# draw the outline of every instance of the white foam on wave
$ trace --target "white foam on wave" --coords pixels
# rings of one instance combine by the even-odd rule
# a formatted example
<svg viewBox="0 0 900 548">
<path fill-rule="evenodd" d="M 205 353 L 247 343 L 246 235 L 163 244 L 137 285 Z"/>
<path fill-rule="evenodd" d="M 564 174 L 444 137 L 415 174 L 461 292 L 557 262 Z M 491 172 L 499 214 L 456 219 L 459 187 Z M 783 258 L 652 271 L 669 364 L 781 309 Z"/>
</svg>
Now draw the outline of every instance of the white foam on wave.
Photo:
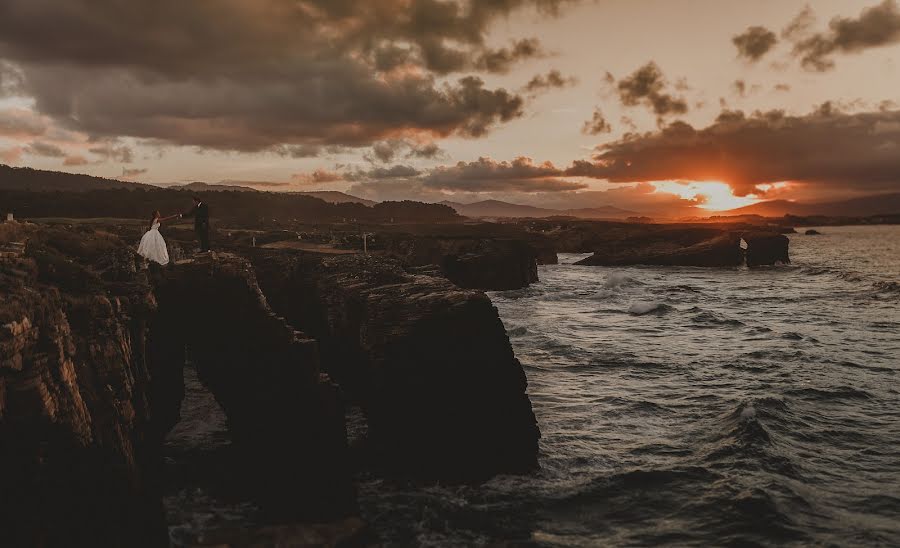
<svg viewBox="0 0 900 548">
<path fill-rule="evenodd" d="M 628 310 L 628 313 L 638 315 L 643 315 L 658 310 L 666 308 L 665 303 L 656 301 L 649 301 L 647 302 L 636 302 L 631 304 Z"/>
<path fill-rule="evenodd" d="M 740 416 L 740 420 L 748 420 L 753 419 L 756 415 L 756 410 L 753 405 L 749 405 L 741 410 Z"/>
<path fill-rule="evenodd" d="M 619 287 L 628 284 L 634 280 L 623 272 L 614 272 L 616 271 L 608 273 L 604 285 L 605 287 L 610 288 Z"/>
</svg>

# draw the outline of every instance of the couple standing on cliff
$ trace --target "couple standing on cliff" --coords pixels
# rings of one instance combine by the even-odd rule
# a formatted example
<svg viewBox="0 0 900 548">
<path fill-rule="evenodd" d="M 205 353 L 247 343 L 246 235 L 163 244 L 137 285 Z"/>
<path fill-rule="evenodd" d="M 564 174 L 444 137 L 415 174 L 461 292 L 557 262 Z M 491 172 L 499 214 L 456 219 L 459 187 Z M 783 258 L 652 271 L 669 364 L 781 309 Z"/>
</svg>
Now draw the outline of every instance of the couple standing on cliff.
<svg viewBox="0 0 900 548">
<path fill-rule="evenodd" d="M 209 211 L 208 206 L 199 196 L 192 196 L 194 204 L 192 208 L 183 213 L 166 217 L 162 217 L 158 210 L 153 212 L 150 229 L 143 236 L 137 250 L 138 254 L 147 259 L 162 265 L 168 264 L 169 258 L 166 243 L 159 231 L 160 223 L 173 219 L 189 216 L 194 217 L 194 228 L 200 248 L 201 253 L 209 251 Z"/>
</svg>

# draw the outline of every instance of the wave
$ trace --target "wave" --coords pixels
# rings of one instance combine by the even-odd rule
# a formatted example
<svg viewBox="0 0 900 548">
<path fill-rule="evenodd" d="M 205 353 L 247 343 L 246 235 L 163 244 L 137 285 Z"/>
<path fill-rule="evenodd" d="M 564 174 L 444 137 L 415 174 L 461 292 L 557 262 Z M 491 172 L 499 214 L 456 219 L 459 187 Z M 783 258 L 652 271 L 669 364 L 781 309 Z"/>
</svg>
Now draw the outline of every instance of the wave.
<svg viewBox="0 0 900 548">
<path fill-rule="evenodd" d="M 604 284 L 604 287 L 609 288 L 615 288 L 630 285 L 640 284 L 641 283 L 623 272 L 614 271 L 607 274 Z"/>
<path fill-rule="evenodd" d="M 871 399 L 872 395 L 866 391 L 844 386 L 831 389 L 805 388 L 800 388 L 788 390 L 786 394 L 808 400 L 817 401 L 839 400 L 852 399 Z"/>
<path fill-rule="evenodd" d="M 627 311 L 629 314 L 638 315 L 645 315 L 650 313 L 663 314 L 672 310 L 674 308 L 660 301 L 639 301 L 631 304 Z"/>
<path fill-rule="evenodd" d="M 699 326 L 714 327 L 724 326 L 725 327 L 742 327 L 746 325 L 737 319 L 729 318 L 723 315 L 713 312 L 704 310 L 698 307 L 695 307 L 688 311 L 696 313 L 691 317 L 691 321 Z"/>
</svg>

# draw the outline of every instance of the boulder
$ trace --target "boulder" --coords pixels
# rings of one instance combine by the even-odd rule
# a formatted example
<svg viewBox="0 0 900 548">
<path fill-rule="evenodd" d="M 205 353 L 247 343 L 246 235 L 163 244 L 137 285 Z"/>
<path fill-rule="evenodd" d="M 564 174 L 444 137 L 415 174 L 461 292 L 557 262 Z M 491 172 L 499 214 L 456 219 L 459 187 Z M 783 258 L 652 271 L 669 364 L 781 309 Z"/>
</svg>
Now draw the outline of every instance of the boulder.
<svg viewBox="0 0 900 548">
<path fill-rule="evenodd" d="M 788 252 L 790 239 L 785 235 L 771 232 L 747 232 L 741 236 L 747 244 L 746 257 L 746 264 L 751 267 L 790 263 Z"/>
<path fill-rule="evenodd" d="M 373 463 L 390 473 L 414 477 L 453 480 L 480 480 L 499 473 L 523 473 L 536 468 L 539 432 L 527 392 L 523 367 L 515 357 L 498 313 L 485 293 L 460 288 L 424 268 L 411 275 L 396 262 L 382 257 L 346 256 L 322 258 L 311 255 L 261 252 L 254 259 L 261 286 L 278 312 L 319 341 L 322 366 L 362 407 L 368 419 L 368 441 Z"/>
</svg>

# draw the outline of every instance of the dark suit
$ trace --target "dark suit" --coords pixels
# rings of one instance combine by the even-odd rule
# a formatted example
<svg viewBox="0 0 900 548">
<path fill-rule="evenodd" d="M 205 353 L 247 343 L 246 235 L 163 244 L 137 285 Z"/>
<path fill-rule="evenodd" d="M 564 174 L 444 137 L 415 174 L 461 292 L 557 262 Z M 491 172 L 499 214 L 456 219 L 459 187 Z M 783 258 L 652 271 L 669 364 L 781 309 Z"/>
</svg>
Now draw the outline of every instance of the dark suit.
<svg viewBox="0 0 900 548">
<path fill-rule="evenodd" d="M 204 202 L 200 202 L 182 216 L 193 216 L 195 233 L 199 242 L 201 252 L 209 251 L 209 212 L 208 205 Z"/>
</svg>

